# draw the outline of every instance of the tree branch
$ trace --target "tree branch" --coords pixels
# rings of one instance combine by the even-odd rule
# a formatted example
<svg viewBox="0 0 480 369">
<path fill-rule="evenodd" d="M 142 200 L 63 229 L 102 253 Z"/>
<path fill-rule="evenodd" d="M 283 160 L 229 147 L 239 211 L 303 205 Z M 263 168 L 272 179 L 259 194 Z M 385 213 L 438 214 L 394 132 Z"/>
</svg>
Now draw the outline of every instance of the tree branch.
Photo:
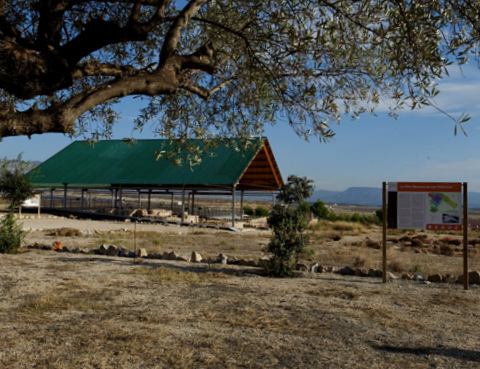
<svg viewBox="0 0 480 369">
<path fill-rule="evenodd" d="M 75 68 L 72 74 L 72 78 L 75 79 L 84 77 L 99 76 L 107 76 L 118 77 L 126 75 L 133 75 L 139 71 L 131 65 L 124 66 L 120 66 L 115 64 L 106 63 L 90 62 L 82 64 Z"/>
<path fill-rule="evenodd" d="M 211 74 L 215 73 L 216 66 L 212 64 L 212 58 L 214 50 L 211 42 L 208 42 L 197 50 L 196 52 L 190 55 L 180 56 L 177 57 L 180 62 L 180 69 L 197 69 Z"/>
<path fill-rule="evenodd" d="M 159 62 L 159 67 L 162 67 L 166 62 L 169 56 L 173 54 L 176 49 L 182 32 L 189 22 L 192 16 L 198 12 L 204 4 L 205 4 L 210 0 L 191 0 L 187 5 L 180 13 L 175 20 L 169 29 L 166 35 L 162 49 L 160 53 Z"/>
<path fill-rule="evenodd" d="M 52 45 L 56 46 L 59 45 L 61 38 L 61 33 L 63 17 L 66 10 L 70 8 L 73 4 L 77 2 L 76 0 L 42 0 L 42 1 L 32 4 L 32 8 L 36 9 L 39 14 L 39 20 L 36 44 L 42 47 L 48 45 Z"/>
<path fill-rule="evenodd" d="M 135 41 L 145 41 L 148 37 L 149 33 L 152 29 L 163 21 L 163 16 L 171 1 L 172 0 L 166 0 L 154 2 L 158 6 L 157 10 L 150 20 L 142 24 L 138 22 L 138 18 L 142 2 L 137 0 L 132 8 L 129 19 L 126 25 L 122 27 L 115 21 L 107 21 L 99 19 L 94 19 L 85 25 L 83 32 L 61 48 L 62 55 L 68 60 L 70 65 L 74 65 L 84 57 L 108 45 L 124 42 Z"/>
<path fill-rule="evenodd" d="M 49 133 L 73 133 L 76 120 L 83 114 L 100 104 L 114 98 L 132 95 L 145 95 L 150 96 L 175 93 L 179 86 L 177 79 L 171 68 L 165 68 L 154 73 L 142 71 L 133 76 L 124 76 L 110 83 L 106 83 L 93 90 L 86 91 L 78 94 L 61 104 L 51 106 L 43 110 L 38 110 L 35 106 L 24 112 L 16 112 L 11 105 L 5 102 L 3 110 L 0 106 L 0 137 Z"/>
<path fill-rule="evenodd" d="M 6 137 L 23 135 L 30 136 L 34 134 L 51 133 L 72 133 L 75 125 L 75 121 L 67 121 L 60 118 L 62 109 L 61 105 L 56 105 L 44 110 L 38 110 L 35 106 L 28 110 L 23 112 L 17 112 L 13 110 L 2 110 L 0 113 L 0 138 Z"/>
</svg>

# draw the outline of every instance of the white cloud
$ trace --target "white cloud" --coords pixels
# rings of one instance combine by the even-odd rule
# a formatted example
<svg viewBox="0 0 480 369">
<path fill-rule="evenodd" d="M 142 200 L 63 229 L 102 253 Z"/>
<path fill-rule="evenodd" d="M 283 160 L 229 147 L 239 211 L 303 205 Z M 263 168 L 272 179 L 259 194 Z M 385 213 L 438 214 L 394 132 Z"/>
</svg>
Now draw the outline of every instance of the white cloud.
<svg viewBox="0 0 480 369">
<path fill-rule="evenodd" d="M 480 87 L 480 71 L 477 67 L 471 66 L 463 67 L 463 73 L 459 72 L 458 68 L 452 69 L 450 76 L 438 82 L 437 88 L 440 92 L 433 101 L 438 108 L 457 119 L 465 112 L 472 118 L 480 116 L 480 100 L 479 95 Z M 432 116 L 442 116 L 443 113 L 432 107 L 425 107 L 421 109 L 412 110 L 406 107 L 398 112 L 402 115 L 409 114 Z M 393 101 L 388 99 L 383 99 L 375 111 L 382 112 L 389 112 L 389 106 L 393 106 Z"/>
<path fill-rule="evenodd" d="M 408 173 L 405 175 L 413 178 L 417 181 L 426 181 L 433 182 L 437 181 L 444 182 L 448 181 L 453 182 L 468 182 L 470 191 L 480 192 L 480 158 L 472 158 L 465 160 L 440 163 L 435 163 L 418 169 L 413 172 Z"/>
</svg>

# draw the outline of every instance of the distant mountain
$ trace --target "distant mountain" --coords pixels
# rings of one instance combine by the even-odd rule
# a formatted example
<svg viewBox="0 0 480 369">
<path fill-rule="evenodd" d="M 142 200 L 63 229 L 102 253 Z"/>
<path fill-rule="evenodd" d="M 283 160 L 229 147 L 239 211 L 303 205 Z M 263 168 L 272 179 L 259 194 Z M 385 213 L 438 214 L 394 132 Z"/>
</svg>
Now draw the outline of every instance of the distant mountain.
<svg viewBox="0 0 480 369">
<path fill-rule="evenodd" d="M 315 191 L 308 201 L 315 201 L 320 198 L 324 203 L 334 204 L 368 206 L 381 206 L 382 202 L 382 191 L 380 188 L 360 187 L 351 187 L 344 191 L 333 191 L 319 190 Z"/>
<path fill-rule="evenodd" d="M 351 205 L 367 206 L 378 207 L 382 206 L 382 188 L 360 187 L 351 187 L 344 191 L 336 191 L 320 190 L 314 191 L 313 195 L 309 198 L 309 202 L 313 202 L 319 199 L 328 204 Z M 480 193 L 469 192 L 468 201 L 468 205 L 469 209 L 480 209 Z"/>
</svg>

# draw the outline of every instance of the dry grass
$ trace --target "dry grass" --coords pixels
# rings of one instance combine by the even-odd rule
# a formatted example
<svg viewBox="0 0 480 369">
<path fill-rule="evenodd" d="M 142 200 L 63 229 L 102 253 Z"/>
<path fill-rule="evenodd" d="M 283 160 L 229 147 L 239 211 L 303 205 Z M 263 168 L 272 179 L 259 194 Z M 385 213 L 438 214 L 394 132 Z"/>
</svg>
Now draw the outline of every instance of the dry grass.
<svg viewBox="0 0 480 369">
<path fill-rule="evenodd" d="M 477 340 L 480 330 L 475 322 L 480 290 L 474 285 L 467 293 L 457 284 L 424 284 L 399 280 L 384 285 L 379 278 L 343 277 L 339 275 L 302 273 L 297 279 L 272 279 L 263 277 L 259 269 L 246 267 L 198 264 L 145 259 L 138 263 L 131 259 L 41 251 L 31 251 L 0 257 L 0 367 L 12 368 L 361 368 L 477 368 L 480 364 L 480 353 Z M 269 233 L 236 233 L 200 231 L 186 233 L 179 227 L 165 232 L 141 231 L 136 234 L 137 245 L 156 252 L 173 251 L 186 254 L 194 250 L 213 257 L 220 253 L 233 257 L 258 258 L 266 252 Z M 381 267 L 381 251 L 366 244 L 379 242 L 381 233 L 379 228 L 348 228 L 349 224 L 327 226 L 312 230 L 311 251 L 303 261 L 335 266 Z M 462 269 L 461 252 L 455 249 L 452 256 L 443 255 L 431 245 L 422 247 L 402 246 L 390 240 L 388 244 L 389 269 L 398 273 L 441 273 L 460 274 Z M 133 232 L 121 231 L 87 233 L 83 236 L 52 236 L 50 232 L 31 232 L 28 240 L 50 244 L 59 239 L 66 246 L 97 247 L 102 243 L 115 243 L 133 249 Z M 472 247 L 469 268 L 480 270 L 480 258 Z M 409 233 L 399 232 L 388 237 L 401 238 Z M 444 234 L 428 234 L 428 238 L 445 238 Z M 471 239 L 478 239 L 478 234 L 471 233 Z M 341 236 L 336 242 L 331 234 Z"/>
<path fill-rule="evenodd" d="M 415 368 L 472 368 L 478 366 L 480 359 L 476 337 L 480 332 L 480 328 L 471 324 L 479 298 L 477 288 L 465 294 L 458 286 L 444 285 L 430 286 L 399 281 L 385 285 L 374 279 L 347 278 L 336 275 L 304 275 L 300 278 L 281 280 L 264 278 L 243 269 L 210 270 L 205 265 L 192 272 L 190 264 L 152 262 L 137 264 L 120 259 L 42 252 L 30 253 L 1 258 L 0 343 L 0 366 L 7 368 L 286 368 L 411 368 L 414 362 Z"/>
</svg>

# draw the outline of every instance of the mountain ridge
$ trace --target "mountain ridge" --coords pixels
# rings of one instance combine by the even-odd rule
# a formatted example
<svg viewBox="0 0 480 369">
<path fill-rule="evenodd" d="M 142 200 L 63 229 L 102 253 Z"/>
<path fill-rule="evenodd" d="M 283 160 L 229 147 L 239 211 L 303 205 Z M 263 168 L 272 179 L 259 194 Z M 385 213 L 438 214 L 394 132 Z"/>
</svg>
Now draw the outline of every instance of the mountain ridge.
<svg viewBox="0 0 480 369">
<path fill-rule="evenodd" d="M 363 206 L 380 207 L 382 206 L 382 189 L 373 187 L 351 187 L 343 191 L 321 190 L 315 190 L 309 200 L 310 202 L 314 202 L 319 199 L 328 204 L 351 205 Z M 480 209 L 480 193 L 474 192 L 468 192 L 468 209 Z"/>
</svg>

